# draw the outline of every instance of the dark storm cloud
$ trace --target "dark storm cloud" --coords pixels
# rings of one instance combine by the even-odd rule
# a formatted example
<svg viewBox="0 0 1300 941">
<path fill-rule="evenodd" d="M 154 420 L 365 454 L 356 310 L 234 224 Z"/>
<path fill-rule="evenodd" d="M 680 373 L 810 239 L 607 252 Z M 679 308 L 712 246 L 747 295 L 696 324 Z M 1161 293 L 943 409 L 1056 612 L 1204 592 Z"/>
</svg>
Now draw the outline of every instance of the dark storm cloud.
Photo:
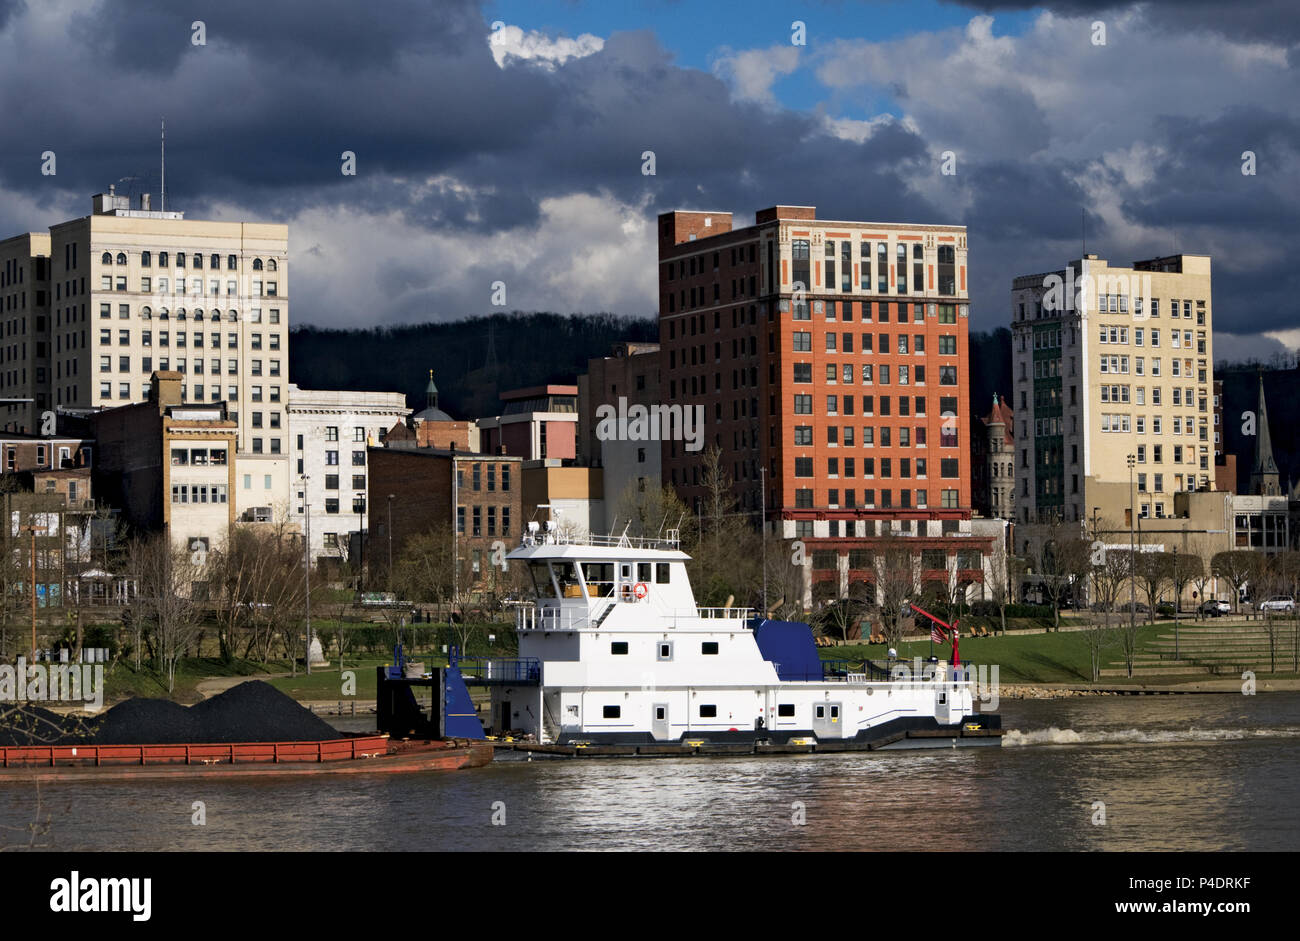
<svg viewBox="0 0 1300 941">
<path fill-rule="evenodd" d="M 180 66 L 191 45 L 192 23 L 203 22 L 208 44 L 244 49 L 251 59 L 272 58 L 294 68 L 329 63 L 343 71 L 386 66 L 404 53 L 419 51 L 453 55 L 468 43 L 480 43 L 484 25 L 477 4 L 455 0 L 385 0 L 375 5 L 353 0 L 312 0 L 311 4 L 266 2 L 262 0 L 223 0 L 219 4 L 157 0 L 134 0 L 130 3 L 99 3 L 90 11 L 74 16 L 69 30 L 94 55 L 104 57 L 122 70 L 156 73 L 169 72 Z"/>
<path fill-rule="evenodd" d="M 1095 16 L 1139 8 L 1150 29 L 1173 33 L 1200 31 L 1218 34 L 1231 39 L 1256 41 L 1287 46 L 1300 42 L 1300 18 L 1294 0 L 1239 0 L 1229 3 L 1218 0 L 1161 0 L 1139 4 L 1114 2 L 1109 0 L 979 0 L 943 0 L 948 3 L 984 12 L 1045 9 L 1062 16 Z"/>
</svg>

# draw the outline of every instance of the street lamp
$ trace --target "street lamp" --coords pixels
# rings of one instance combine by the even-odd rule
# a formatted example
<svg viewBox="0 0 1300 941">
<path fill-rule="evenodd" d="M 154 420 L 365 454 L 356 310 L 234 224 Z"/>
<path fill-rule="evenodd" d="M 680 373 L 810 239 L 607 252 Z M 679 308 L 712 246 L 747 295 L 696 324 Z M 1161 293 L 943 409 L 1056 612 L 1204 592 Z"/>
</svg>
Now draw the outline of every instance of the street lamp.
<svg viewBox="0 0 1300 941">
<path fill-rule="evenodd" d="M 387 564 L 389 584 L 391 588 L 392 576 L 392 519 L 391 514 L 392 506 L 392 502 L 395 498 L 395 494 L 390 493 L 387 497 Z"/>
<path fill-rule="evenodd" d="M 304 559 L 306 632 L 305 669 L 306 674 L 311 675 L 311 654 L 312 632 L 310 609 L 310 579 L 311 557 L 310 534 L 310 502 L 308 498 L 307 487 L 310 476 L 305 474 L 300 477 L 303 486 L 305 523 L 304 534 Z"/>
<path fill-rule="evenodd" d="M 1129 511 L 1130 533 L 1130 564 L 1129 569 L 1130 591 L 1130 631 L 1136 633 L 1136 605 L 1135 592 L 1136 558 L 1135 530 L 1136 510 L 1134 495 L 1134 470 L 1136 462 L 1135 454 L 1129 454 L 1126 459 L 1130 478 L 1130 504 Z"/>
<path fill-rule="evenodd" d="M 31 637 L 32 663 L 37 660 L 36 649 L 37 598 L 36 587 L 36 548 L 35 539 L 38 532 L 44 534 L 48 527 L 29 524 L 22 527 L 21 531 L 30 533 L 31 537 L 30 563 L 31 567 Z"/>
</svg>

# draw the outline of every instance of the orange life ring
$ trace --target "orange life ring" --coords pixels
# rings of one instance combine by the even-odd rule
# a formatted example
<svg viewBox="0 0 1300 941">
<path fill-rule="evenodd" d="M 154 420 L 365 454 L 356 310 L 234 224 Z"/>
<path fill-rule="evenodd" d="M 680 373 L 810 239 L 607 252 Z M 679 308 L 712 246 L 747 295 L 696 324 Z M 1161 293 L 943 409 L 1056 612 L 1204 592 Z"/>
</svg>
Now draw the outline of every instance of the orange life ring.
<svg viewBox="0 0 1300 941">
<path fill-rule="evenodd" d="M 646 583 L 642 582 L 637 582 L 633 591 L 637 599 L 644 599 L 648 594 L 648 587 Z"/>
</svg>

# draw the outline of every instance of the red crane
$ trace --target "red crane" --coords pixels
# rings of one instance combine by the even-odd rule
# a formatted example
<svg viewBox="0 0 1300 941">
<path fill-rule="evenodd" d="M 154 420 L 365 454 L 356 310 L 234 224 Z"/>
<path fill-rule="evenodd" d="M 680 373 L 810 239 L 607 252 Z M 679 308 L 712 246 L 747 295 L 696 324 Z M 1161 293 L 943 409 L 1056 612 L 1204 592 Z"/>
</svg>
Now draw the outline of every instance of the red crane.
<svg viewBox="0 0 1300 941">
<path fill-rule="evenodd" d="M 920 614 L 927 618 L 933 623 L 932 634 L 935 629 L 939 630 L 942 635 L 947 635 L 952 645 L 953 662 L 954 667 L 960 666 L 958 642 L 957 620 L 950 625 L 934 615 L 914 604 L 909 605 L 914 612 Z"/>
</svg>

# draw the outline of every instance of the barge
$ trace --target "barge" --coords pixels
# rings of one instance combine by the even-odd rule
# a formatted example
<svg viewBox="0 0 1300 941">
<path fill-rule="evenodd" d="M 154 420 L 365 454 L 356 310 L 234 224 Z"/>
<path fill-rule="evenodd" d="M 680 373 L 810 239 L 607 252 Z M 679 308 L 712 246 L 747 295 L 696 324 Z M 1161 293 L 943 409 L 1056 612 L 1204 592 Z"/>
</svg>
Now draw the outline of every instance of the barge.
<svg viewBox="0 0 1300 941">
<path fill-rule="evenodd" d="M 0 782 L 11 782 L 162 778 L 227 777 L 242 778 L 313 774 L 403 773 L 480 767 L 492 761 L 492 748 L 483 742 L 459 741 L 395 741 L 385 734 L 312 742 L 122 745 L 37 745 L 0 747 Z"/>
</svg>

